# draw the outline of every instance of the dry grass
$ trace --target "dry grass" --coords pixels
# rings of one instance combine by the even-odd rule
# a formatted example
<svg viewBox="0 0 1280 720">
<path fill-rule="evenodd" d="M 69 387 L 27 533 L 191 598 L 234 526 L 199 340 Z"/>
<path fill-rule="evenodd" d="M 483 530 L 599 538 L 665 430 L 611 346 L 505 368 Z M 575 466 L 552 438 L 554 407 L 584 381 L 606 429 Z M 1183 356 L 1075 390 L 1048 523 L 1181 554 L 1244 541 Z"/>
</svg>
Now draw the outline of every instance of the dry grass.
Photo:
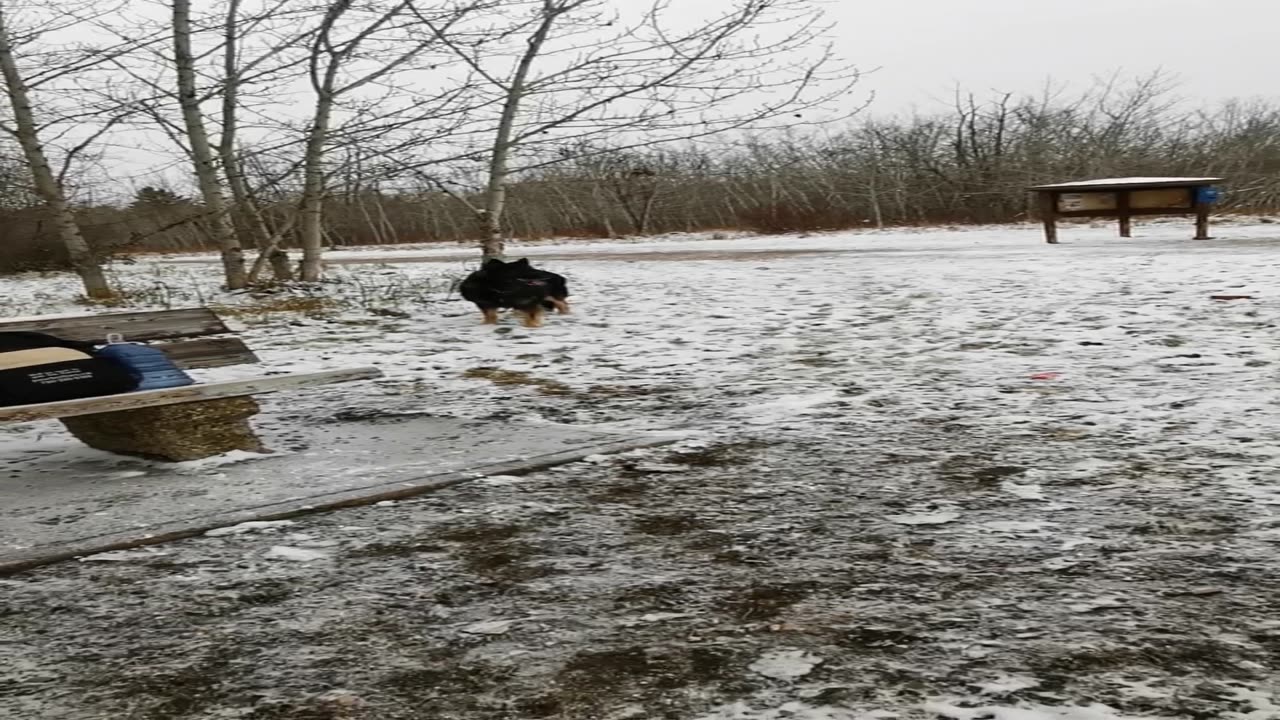
<svg viewBox="0 0 1280 720">
<path fill-rule="evenodd" d="M 634 386 L 601 384 L 591 385 L 581 389 L 575 389 L 560 381 L 537 377 L 526 371 L 504 369 L 493 367 L 474 367 L 463 372 L 463 376 L 469 379 L 487 380 L 498 386 L 520 386 L 533 388 L 540 394 L 550 396 L 566 396 L 620 398 L 647 397 L 657 393 L 673 392 L 673 388 L 661 386 Z"/>
<path fill-rule="evenodd" d="M 573 394 L 573 390 L 567 385 L 558 381 L 535 377 L 524 371 L 507 370 L 491 367 L 477 367 L 466 370 L 462 375 L 467 378 L 487 380 L 498 386 L 523 386 L 535 388 L 539 393 L 544 395 L 561 396 Z"/>
<path fill-rule="evenodd" d="M 221 315 L 251 323 L 278 321 L 282 314 L 331 320 L 341 310 L 393 318 L 407 318 L 450 297 L 459 281 L 458 275 L 445 273 L 435 278 L 425 279 L 379 266 L 356 272 L 338 272 L 321 283 L 265 282 L 243 291 L 228 293 L 213 286 L 217 269 L 188 270 L 162 265 L 157 265 L 144 275 L 121 273 L 110 278 L 115 295 L 107 299 L 76 298 L 77 304 L 96 309 L 168 310 L 176 308 L 211 307 Z M 21 309 L 15 308 L 9 312 L 32 312 L 28 302 Z"/>
<path fill-rule="evenodd" d="M 338 301 L 329 297 L 282 295 L 257 298 L 251 304 L 231 305 L 216 305 L 211 307 L 222 317 L 238 319 L 247 322 L 269 322 L 275 315 L 286 314 L 295 314 L 313 318 L 329 317 L 340 308 Z"/>
<path fill-rule="evenodd" d="M 118 281 L 112 283 L 114 294 L 108 298 L 91 298 L 83 295 L 75 299 L 77 303 L 93 308 L 131 308 L 154 307 L 170 309 L 176 306 L 205 305 L 205 299 L 198 287 L 180 287 L 174 284 L 155 280 L 146 280 L 135 284 L 125 284 Z"/>
</svg>

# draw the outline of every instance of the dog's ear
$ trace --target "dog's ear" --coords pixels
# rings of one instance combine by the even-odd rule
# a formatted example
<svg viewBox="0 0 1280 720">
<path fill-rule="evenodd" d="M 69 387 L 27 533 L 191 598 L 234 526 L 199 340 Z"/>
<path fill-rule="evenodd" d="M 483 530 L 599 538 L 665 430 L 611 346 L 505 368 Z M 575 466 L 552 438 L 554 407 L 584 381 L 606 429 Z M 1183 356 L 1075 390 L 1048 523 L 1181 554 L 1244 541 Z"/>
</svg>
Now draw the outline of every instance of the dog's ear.
<svg viewBox="0 0 1280 720">
<path fill-rule="evenodd" d="M 518 260 L 511 263 L 512 266 L 519 267 L 530 267 L 530 263 L 528 258 L 522 258 Z"/>
</svg>

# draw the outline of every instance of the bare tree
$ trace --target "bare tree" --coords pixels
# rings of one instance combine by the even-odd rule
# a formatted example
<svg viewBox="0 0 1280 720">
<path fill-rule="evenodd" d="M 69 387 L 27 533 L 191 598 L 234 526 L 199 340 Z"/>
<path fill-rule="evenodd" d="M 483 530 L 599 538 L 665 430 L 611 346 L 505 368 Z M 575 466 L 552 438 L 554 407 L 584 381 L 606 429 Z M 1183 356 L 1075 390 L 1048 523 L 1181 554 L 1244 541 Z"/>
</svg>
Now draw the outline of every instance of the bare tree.
<svg viewBox="0 0 1280 720">
<path fill-rule="evenodd" d="M 147 47 L 144 52 L 114 59 L 113 66 L 147 93 L 141 106 L 150 122 L 134 126 L 140 132 L 160 131 L 189 160 L 204 206 L 198 222 L 222 254 L 226 285 L 233 290 L 255 281 L 269 259 L 277 279 L 291 278 L 287 256 L 272 239 L 245 179 L 240 141 L 241 114 L 262 111 L 248 102 L 271 103 L 276 111 L 264 113 L 270 117 L 279 116 L 278 89 L 297 79 L 296 71 L 305 59 L 305 51 L 296 48 L 306 40 L 298 29 L 298 19 L 313 7 L 292 7 L 294 0 L 230 0 L 200 7 L 204 14 L 194 15 L 190 0 L 166 0 L 168 18 L 117 14 L 96 23 L 97 30 L 114 35 L 121 43 L 145 27 L 166 37 L 169 49 Z M 260 261 L 246 274 L 242 238 L 250 239 L 259 247 Z M 205 115 L 204 106 L 217 99 L 219 108 L 217 118 Z M 216 144 L 211 137 L 210 127 L 219 128 Z M 205 49 L 215 36 L 220 44 Z M 252 84 L 254 93 L 244 92 Z"/>
<path fill-rule="evenodd" d="M 809 0 L 735 0 L 730 9 L 708 18 L 672 19 L 673 0 L 650 0 L 637 12 L 634 6 L 622 15 L 610 13 L 608 0 L 520 0 L 503 4 L 509 23 L 484 41 L 462 42 L 429 18 L 419 18 L 447 48 L 474 70 L 500 107 L 485 147 L 473 149 L 466 157 L 485 161 L 485 180 L 480 202 L 472 207 L 483 232 L 482 251 L 487 258 L 504 254 L 503 218 L 509 182 L 515 173 L 572 159 L 585 140 L 608 135 L 613 149 L 637 148 L 782 123 L 793 126 L 811 121 L 806 115 L 843 97 L 858 74 L 835 59 L 827 46 L 820 8 Z"/>
<path fill-rule="evenodd" d="M 248 279 L 242 249 L 224 197 L 216 156 L 205 126 L 201 106 L 201 99 L 197 86 L 196 61 L 192 51 L 192 30 L 189 0 L 172 0 L 172 13 L 174 64 L 177 76 L 178 98 L 182 113 L 189 150 L 194 164 L 194 171 L 202 198 L 209 212 L 208 222 L 212 229 L 213 238 L 220 251 L 226 287 L 231 291 L 246 287 Z"/>
<path fill-rule="evenodd" d="M 302 168 L 299 232 L 302 249 L 301 280 L 317 281 L 322 275 L 323 216 L 326 187 L 326 154 L 338 134 L 349 145 L 357 145 L 360 139 L 385 134 L 414 121 L 452 112 L 447 106 L 460 96 L 460 88 L 413 99 L 411 118 L 390 119 L 377 109 L 379 102 L 366 102 L 353 113 L 357 119 L 337 133 L 333 127 L 335 111 L 343 98 L 375 84 L 386 86 L 389 78 L 418 59 L 435 40 L 433 34 L 417 33 L 415 17 L 423 17 L 410 0 L 402 0 L 385 9 L 357 7 L 353 0 L 331 0 L 311 42 L 307 73 L 315 99 L 314 110 L 306 131 Z M 455 23 L 490 3 L 460 0 L 435 6 L 430 16 L 435 28 L 447 34 Z"/>
<path fill-rule="evenodd" d="M 38 123 L 30 92 L 39 85 L 89 69 L 125 50 L 118 48 L 75 53 L 62 64 L 37 71 L 35 81 L 26 77 L 19 67 L 14 31 L 9 21 L 8 8 L 0 3 L 0 74 L 4 78 L 5 91 L 12 113 L 12 126 L 3 126 L 4 130 L 14 137 L 20 146 L 32 177 L 34 188 L 44 204 L 57 228 L 57 233 L 68 254 L 71 266 L 81 279 L 88 297 L 96 299 L 112 298 L 114 294 L 102 268 L 100 260 L 86 241 L 77 221 L 62 180 L 76 154 L 82 152 L 122 117 L 119 113 L 113 115 L 96 131 L 67 151 L 61 172 L 55 173 L 40 132 L 50 125 Z M 63 19 L 66 25 L 44 25 L 39 29 L 44 32 L 53 32 L 78 23 L 78 18 L 70 11 Z"/>
<path fill-rule="evenodd" d="M 280 57 L 301 38 L 289 34 L 269 46 L 254 59 L 244 62 L 241 57 L 241 33 L 248 33 L 260 20 L 274 18 L 290 0 L 280 0 L 244 24 L 249 28 L 242 28 L 241 8 L 243 0 L 228 0 L 224 16 L 223 29 L 221 101 L 221 131 L 218 150 L 221 165 L 235 204 L 240 227 L 252 238 L 259 249 L 259 257 L 249 272 L 248 283 L 256 282 L 265 266 L 269 264 L 276 281 L 290 281 L 293 275 L 287 252 L 281 248 L 283 233 L 271 233 L 245 176 L 243 160 L 238 156 L 239 139 L 241 88 L 247 80 L 262 81 L 263 77 L 276 74 L 281 68 L 278 62 L 276 68 L 263 68 L 271 61 Z M 283 68 L 293 64 L 285 59 Z"/>
<path fill-rule="evenodd" d="M 668 176 L 675 174 L 676 165 L 664 150 L 659 148 L 644 152 L 609 150 L 603 147 L 579 147 L 572 152 L 578 157 L 571 166 L 576 170 L 587 173 L 592 179 L 593 194 L 604 192 L 624 213 L 634 234 L 649 235 L 656 206 L 667 183 Z"/>
</svg>

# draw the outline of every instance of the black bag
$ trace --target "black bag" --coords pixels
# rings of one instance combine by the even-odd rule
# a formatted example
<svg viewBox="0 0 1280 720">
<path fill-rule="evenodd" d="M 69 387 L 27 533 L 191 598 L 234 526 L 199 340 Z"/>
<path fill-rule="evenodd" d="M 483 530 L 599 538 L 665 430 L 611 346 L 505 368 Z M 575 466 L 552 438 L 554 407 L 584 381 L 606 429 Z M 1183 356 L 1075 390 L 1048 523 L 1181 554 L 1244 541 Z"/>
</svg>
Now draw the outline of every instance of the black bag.
<svg viewBox="0 0 1280 720">
<path fill-rule="evenodd" d="M 36 404 L 116 394 L 132 391 L 138 387 L 139 378 L 127 368 L 110 360 L 91 356 L 94 346 L 90 343 L 67 340 L 36 332 L 0 332 L 0 406 Z"/>
<path fill-rule="evenodd" d="M 45 347 L 62 347 L 81 351 L 87 354 L 92 354 L 96 348 L 93 343 L 65 339 L 43 333 L 28 331 L 8 331 L 0 333 L 0 352 L 4 352 L 33 349 Z"/>
</svg>

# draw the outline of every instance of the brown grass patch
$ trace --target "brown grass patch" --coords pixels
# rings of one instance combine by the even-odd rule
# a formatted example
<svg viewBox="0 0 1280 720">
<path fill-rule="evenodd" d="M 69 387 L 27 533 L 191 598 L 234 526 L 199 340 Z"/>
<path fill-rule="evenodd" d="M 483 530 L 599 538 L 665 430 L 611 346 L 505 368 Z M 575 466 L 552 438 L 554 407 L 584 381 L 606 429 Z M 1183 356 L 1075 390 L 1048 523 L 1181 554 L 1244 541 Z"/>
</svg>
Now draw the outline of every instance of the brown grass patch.
<svg viewBox="0 0 1280 720">
<path fill-rule="evenodd" d="M 666 386 L 624 385 L 596 384 L 589 387 L 583 392 L 589 395 L 608 397 L 633 397 L 650 396 L 656 394 L 673 392 L 673 388 Z"/>
<path fill-rule="evenodd" d="M 808 597 L 817 588 L 815 583 L 798 582 L 773 585 L 761 585 L 727 596 L 717 603 L 717 608 L 741 622 L 756 622 L 773 619 L 790 607 Z"/>
<path fill-rule="evenodd" d="M 245 320 L 256 320 L 263 321 L 276 314 L 295 314 L 310 317 L 323 317 L 332 313 L 338 305 L 331 298 L 307 296 L 288 296 L 282 295 L 257 299 L 252 304 L 238 305 L 218 305 L 211 308 L 221 316 Z"/>
<path fill-rule="evenodd" d="M 638 518 L 633 522 L 632 527 L 635 531 L 643 534 L 657 536 L 673 536 L 682 535 L 704 528 L 705 522 L 694 516 L 686 514 L 674 514 L 672 515 L 654 515 Z"/>
<path fill-rule="evenodd" d="M 476 543 L 464 546 L 457 554 L 467 572 L 481 577 L 491 583 L 502 586 L 510 586 L 558 574 L 559 570 L 547 564 L 535 564 L 530 561 L 542 554 L 538 547 L 517 541 L 508 541 L 492 545 Z"/>
<path fill-rule="evenodd" d="M 424 553 L 437 553 L 444 552 L 446 548 L 442 545 L 419 538 L 410 538 L 403 541 L 383 542 L 372 543 L 350 550 L 345 554 L 349 557 L 380 558 L 401 557 Z"/>
<path fill-rule="evenodd" d="M 722 444 L 694 450 L 672 453 L 665 458 L 664 462 L 673 464 L 707 468 L 712 467 L 726 467 L 742 465 L 748 462 L 753 451 L 767 447 L 768 443 L 757 440 L 747 440 L 738 442 Z"/>
<path fill-rule="evenodd" d="M 498 542 L 511 539 L 522 532 L 522 527 L 507 523 L 479 523 L 467 525 L 458 525 L 444 528 L 434 534 L 437 539 L 453 542 Z"/>
<path fill-rule="evenodd" d="M 588 496 L 592 501 L 605 502 L 624 503 L 641 501 L 653 489 L 650 484 L 638 482 L 607 485 Z"/>
<path fill-rule="evenodd" d="M 463 376 L 469 379 L 483 379 L 500 386 L 523 386 L 535 388 L 539 393 L 544 395 L 561 396 L 573 394 L 573 390 L 567 385 L 558 381 L 535 377 L 524 371 L 507 370 L 493 367 L 476 367 L 464 371 Z"/>
<path fill-rule="evenodd" d="M 556 679 L 563 698 L 570 707 L 586 708 L 598 705 L 602 699 L 627 694 L 628 690 L 661 693 L 725 679 L 737 662 L 732 652 L 715 648 L 646 648 L 639 645 L 622 648 L 579 652 L 564 665 Z"/>
</svg>

